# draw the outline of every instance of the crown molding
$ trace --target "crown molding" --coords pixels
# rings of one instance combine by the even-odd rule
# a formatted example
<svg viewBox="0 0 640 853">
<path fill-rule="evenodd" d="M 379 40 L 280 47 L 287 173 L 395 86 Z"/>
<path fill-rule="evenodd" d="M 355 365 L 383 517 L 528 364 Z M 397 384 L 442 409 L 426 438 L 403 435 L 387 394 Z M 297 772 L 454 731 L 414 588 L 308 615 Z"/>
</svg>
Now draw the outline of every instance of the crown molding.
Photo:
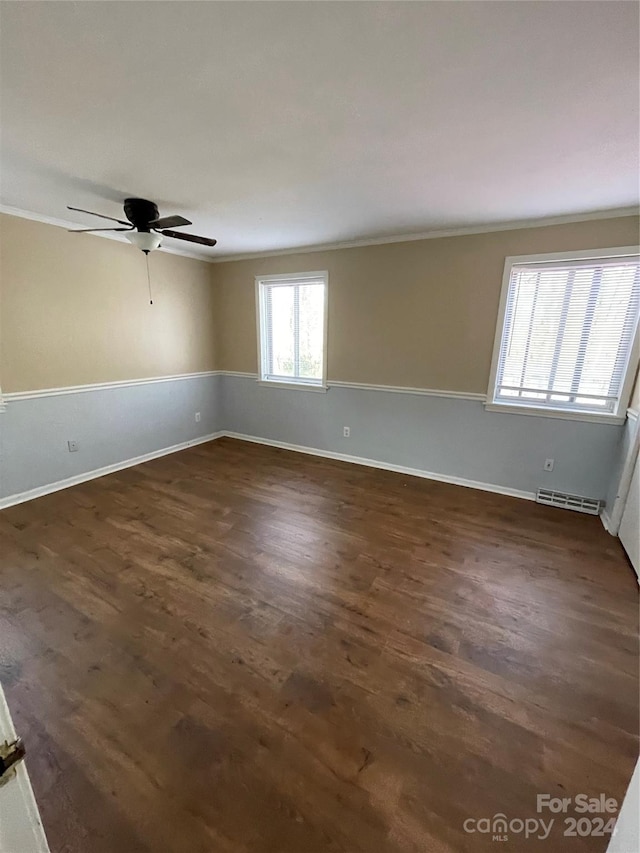
<svg viewBox="0 0 640 853">
<path fill-rule="evenodd" d="M 588 221 L 640 215 L 640 207 L 630 206 L 580 214 L 559 216 L 479 225 L 474 225 L 448 229 L 437 229 L 414 233 L 312 245 L 295 248 L 211 257 L 206 258 L 213 264 L 281 256 L 312 253 L 390 244 L 488 233 L 576 223 Z"/>
<path fill-rule="evenodd" d="M 443 238 L 567 224 L 639 215 L 640 209 L 636 206 L 630 206 L 579 214 L 570 214 L 560 216 L 477 225 L 446 229 L 436 229 L 413 233 L 309 245 L 301 247 L 213 256 L 163 246 L 156 250 L 213 264 L 300 254 L 305 254 L 346 249 Z M 66 229 L 78 227 L 78 223 L 41 214 L 0 203 L 0 213 L 52 225 Z M 103 232 L 92 235 L 129 244 L 125 237 L 120 234 Z"/>
<path fill-rule="evenodd" d="M 79 223 L 64 219 L 60 219 L 42 214 L 29 211 L 3 204 L 0 204 L 0 213 L 46 224 L 62 228 L 66 230 L 81 227 Z M 211 262 L 213 258 L 192 252 L 164 246 L 164 245 L 153 251 L 158 251 L 207 262 Z M 102 232 L 91 235 L 117 241 L 128 245 L 132 245 L 123 234 L 116 232 L 114 233 Z"/>
</svg>

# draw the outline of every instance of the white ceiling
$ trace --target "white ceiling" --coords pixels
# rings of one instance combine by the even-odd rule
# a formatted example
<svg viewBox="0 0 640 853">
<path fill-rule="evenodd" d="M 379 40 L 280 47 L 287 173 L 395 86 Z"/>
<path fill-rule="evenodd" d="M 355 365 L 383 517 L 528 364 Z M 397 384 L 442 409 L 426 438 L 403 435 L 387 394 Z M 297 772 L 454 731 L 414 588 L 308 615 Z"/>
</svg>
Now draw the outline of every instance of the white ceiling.
<svg viewBox="0 0 640 853">
<path fill-rule="evenodd" d="M 219 239 L 212 256 L 232 255 L 612 209 L 637 204 L 639 180 L 639 5 L 631 2 L 297 2 L 7 2 L 1 4 L 2 204 L 96 227 L 100 222 L 65 210 L 67 203 L 120 217 L 122 198 L 132 194 L 156 200 L 163 214 L 180 213 L 193 220 L 192 231 Z"/>
</svg>

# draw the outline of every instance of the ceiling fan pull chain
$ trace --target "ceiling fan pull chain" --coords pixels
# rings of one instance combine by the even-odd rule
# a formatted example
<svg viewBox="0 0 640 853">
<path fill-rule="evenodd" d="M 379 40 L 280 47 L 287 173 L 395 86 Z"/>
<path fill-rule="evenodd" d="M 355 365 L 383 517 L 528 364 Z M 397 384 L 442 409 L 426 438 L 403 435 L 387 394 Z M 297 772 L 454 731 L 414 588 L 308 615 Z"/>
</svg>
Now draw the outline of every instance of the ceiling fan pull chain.
<svg viewBox="0 0 640 853">
<path fill-rule="evenodd" d="M 146 264 L 148 284 L 150 305 L 154 305 L 153 304 L 150 275 L 149 264 L 149 253 L 145 251 Z"/>
</svg>

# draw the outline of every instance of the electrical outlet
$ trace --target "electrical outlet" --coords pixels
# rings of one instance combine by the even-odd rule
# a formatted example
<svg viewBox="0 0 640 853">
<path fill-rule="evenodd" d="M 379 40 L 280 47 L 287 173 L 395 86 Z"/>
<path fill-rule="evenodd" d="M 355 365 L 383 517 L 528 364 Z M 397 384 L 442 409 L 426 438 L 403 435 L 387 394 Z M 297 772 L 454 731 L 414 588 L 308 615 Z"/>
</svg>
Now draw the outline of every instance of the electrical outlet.
<svg viewBox="0 0 640 853">
<path fill-rule="evenodd" d="M 201 414 L 200 412 L 196 412 L 195 415 L 195 422 L 200 422 L 201 420 Z"/>
<path fill-rule="evenodd" d="M 553 471 L 554 467 L 554 459 L 552 458 L 547 458 L 544 463 L 544 467 L 543 465 L 545 471 Z"/>
<path fill-rule="evenodd" d="M 74 440 L 70 440 L 67 442 L 68 446 L 68 451 L 71 452 L 77 452 L 79 449 L 78 442 Z"/>
<path fill-rule="evenodd" d="M 351 437 L 350 436 L 350 427 L 348 426 L 344 426 L 343 429 L 343 436 L 347 438 Z"/>
</svg>

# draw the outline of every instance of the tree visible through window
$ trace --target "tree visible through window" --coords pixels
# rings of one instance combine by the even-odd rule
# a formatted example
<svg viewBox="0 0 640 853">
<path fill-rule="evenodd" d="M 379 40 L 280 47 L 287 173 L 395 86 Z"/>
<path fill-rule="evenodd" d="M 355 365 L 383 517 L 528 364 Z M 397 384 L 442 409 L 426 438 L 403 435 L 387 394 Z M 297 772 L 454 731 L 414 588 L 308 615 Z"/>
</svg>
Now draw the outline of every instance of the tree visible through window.
<svg viewBox="0 0 640 853">
<path fill-rule="evenodd" d="M 260 344 L 261 378 L 265 380 L 321 385 L 324 381 L 325 297 L 327 282 L 326 273 L 285 277 L 270 277 L 258 279 L 258 289 L 260 320 Z"/>
<path fill-rule="evenodd" d="M 619 410 L 637 328 L 640 302 L 640 262 L 636 255 L 592 259 L 514 262 L 511 268 L 498 353 L 494 363 L 493 403 L 583 412 L 616 414 Z"/>
</svg>

